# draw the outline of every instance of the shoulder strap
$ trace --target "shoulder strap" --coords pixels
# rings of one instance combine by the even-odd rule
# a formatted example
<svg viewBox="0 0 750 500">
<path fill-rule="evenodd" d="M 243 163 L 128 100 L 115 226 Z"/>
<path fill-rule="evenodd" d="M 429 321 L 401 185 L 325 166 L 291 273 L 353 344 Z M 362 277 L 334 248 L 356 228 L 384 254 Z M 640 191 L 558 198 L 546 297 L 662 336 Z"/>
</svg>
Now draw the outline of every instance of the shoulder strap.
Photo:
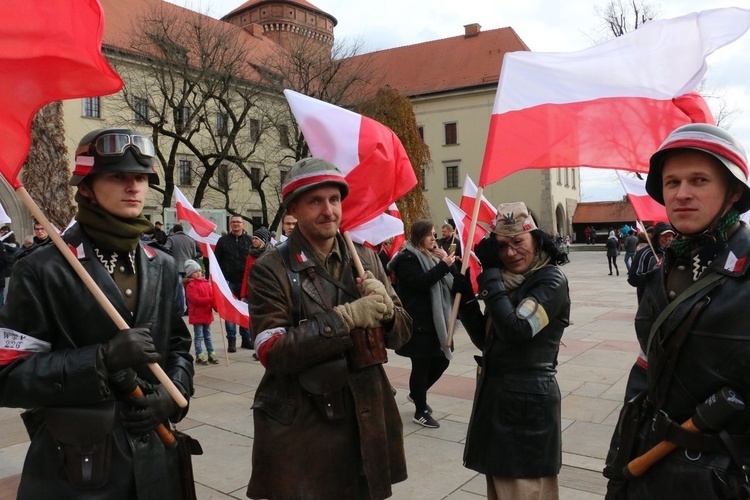
<svg viewBox="0 0 750 500">
<path fill-rule="evenodd" d="M 684 291 L 663 310 L 657 318 L 650 330 L 648 340 L 646 346 L 646 355 L 648 355 L 653 338 L 660 327 L 678 305 L 687 299 L 696 294 L 701 290 L 709 286 L 723 277 L 723 275 L 716 273 L 712 273 L 712 274 L 694 283 Z"/>
<path fill-rule="evenodd" d="M 292 294 L 292 301 L 293 307 L 291 312 L 292 314 L 293 325 L 295 326 L 299 325 L 301 318 L 301 286 L 298 272 L 292 270 L 288 246 L 286 241 L 278 245 L 277 248 L 283 260 L 290 282 Z"/>
</svg>

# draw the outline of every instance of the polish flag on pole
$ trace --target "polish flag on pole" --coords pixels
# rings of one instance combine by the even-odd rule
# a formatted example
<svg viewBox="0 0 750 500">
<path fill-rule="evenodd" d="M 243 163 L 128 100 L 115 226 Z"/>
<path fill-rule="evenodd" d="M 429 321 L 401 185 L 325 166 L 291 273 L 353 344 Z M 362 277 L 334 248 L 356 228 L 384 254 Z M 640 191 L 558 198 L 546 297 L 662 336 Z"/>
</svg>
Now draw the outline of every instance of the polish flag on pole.
<svg viewBox="0 0 750 500">
<path fill-rule="evenodd" d="M 403 245 L 405 241 L 405 235 L 403 229 L 401 233 L 393 237 L 393 240 L 390 245 L 386 248 L 386 252 L 389 258 L 393 258 L 393 257 L 400 249 Z M 399 211 L 395 203 L 392 203 L 389 207 L 386 213 L 392 216 L 401 220 L 401 216 Z"/>
<path fill-rule="evenodd" d="M 482 240 L 488 232 L 484 227 L 477 225 L 475 231 L 472 244 L 468 245 L 469 230 L 471 222 L 471 217 L 459 207 L 454 204 L 451 200 L 445 198 L 447 206 L 456 226 L 456 230 L 460 238 L 462 248 L 472 250 L 469 252 L 464 251 L 464 259 L 468 259 L 468 266 L 471 270 L 471 281 L 475 294 L 478 293 L 479 288 L 476 279 L 481 272 L 481 267 L 473 250 L 474 246 Z"/>
<path fill-rule="evenodd" d="M 207 236 L 202 236 L 195 232 L 195 230 L 191 227 L 187 233 L 187 235 L 194 239 L 199 245 L 201 249 L 203 256 L 208 255 L 207 247 L 211 247 L 212 250 L 215 250 L 216 245 L 220 237 L 220 235 L 216 233 L 211 233 Z"/>
<path fill-rule="evenodd" d="M 380 215 L 373 219 L 355 228 L 349 230 L 349 234 L 354 242 L 362 244 L 368 244 L 374 247 L 379 244 L 390 238 L 404 237 L 404 225 L 397 208 L 395 210 L 397 216 L 393 216 L 389 206 L 389 211 Z M 393 203 L 391 207 L 397 207 Z"/>
<path fill-rule="evenodd" d="M 248 305 L 235 297 L 232 293 L 227 283 L 213 252 L 209 246 L 207 253 L 209 260 L 209 270 L 216 308 L 218 313 L 221 318 L 232 323 L 238 324 L 243 327 L 250 328 L 250 323 Z"/>
<path fill-rule="evenodd" d="M 649 158 L 671 131 L 681 125 L 696 122 L 715 123 L 705 101 L 693 91 L 707 71 L 706 56 L 743 35 L 750 26 L 750 10 L 732 7 L 690 14 L 672 19 L 648 22 L 637 30 L 582 51 L 571 53 L 512 52 L 504 56 L 479 183 L 484 187 L 522 169 L 584 166 L 647 172 Z"/>
<path fill-rule="evenodd" d="M 617 171 L 618 177 L 636 214 L 639 221 L 650 221 L 654 222 L 667 220 L 666 208 L 651 198 L 646 191 L 645 186 L 645 180 L 628 177 Z"/>
<path fill-rule="evenodd" d="M 349 194 L 342 204 L 341 232 L 348 231 L 383 214 L 391 204 L 404 195 L 418 183 L 408 157 L 399 139 L 392 130 L 376 121 L 353 112 L 290 90 L 283 90 L 288 102 L 313 156 L 330 161 L 344 174 L 349 187 Z"/>
<path fill-rule="evenodd" d="M 176 203 L 177 219 L 188 222 L 198 235 L 203 237 L 207 237 L 213 233 L 217 226 L 211 221 L 200 215 L 179 189 L 176 185 L 174 188 L 174 195 Z"/>
<path fill-rule="evenodd" d="M 463 192 L 460 203 L 460 209 L 467 214 L 473 213 L 474 205 L 477 195 L 477 187 L 468 175 L 467 175 L 465 179 Z M 493 222 L 497 212 L 496 208 L 482 195 L 480 208 L 478 214 L 478 221 L 490 224 Z"/>
</svg>

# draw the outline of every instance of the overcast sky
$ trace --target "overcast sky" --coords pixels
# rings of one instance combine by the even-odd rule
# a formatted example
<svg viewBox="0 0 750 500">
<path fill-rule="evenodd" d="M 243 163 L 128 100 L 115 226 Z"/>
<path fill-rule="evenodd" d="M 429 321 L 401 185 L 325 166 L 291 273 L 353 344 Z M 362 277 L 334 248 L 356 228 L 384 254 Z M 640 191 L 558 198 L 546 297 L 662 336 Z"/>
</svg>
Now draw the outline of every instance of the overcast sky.
<svg viewBox="0 0 750 500">
<path fill-rule="evenodd" d="M 595 9 L 607 4 L 609 0 L 461 0 L 309 0 L 313 5 L 337 18 L 336 37 L 362 41 L 367 52 L 460 35 L 465 24 L 478 23 L 486 30 L 511 26 L 533 52 L 566 52 L 584 49 L 607 37 Z M 737 110 L 731 121 L 730 129 L 750 151 L 750 32 L 743 37 L 713 54 L 708 60 L 707 84 L 713 91 L 722 93 L 727 104 Z M 620 200 L 624 193 L 614 172 L 601 169 L 582 169 L 582 201 Z M 647 0 L 659 10 L 659 19 L 670 18 L 697 11 L 732 6 L 750 9 L 750 0 Z M 218 18 L 243 4 L 244 0 L 168 0 Z"/>
</svg>

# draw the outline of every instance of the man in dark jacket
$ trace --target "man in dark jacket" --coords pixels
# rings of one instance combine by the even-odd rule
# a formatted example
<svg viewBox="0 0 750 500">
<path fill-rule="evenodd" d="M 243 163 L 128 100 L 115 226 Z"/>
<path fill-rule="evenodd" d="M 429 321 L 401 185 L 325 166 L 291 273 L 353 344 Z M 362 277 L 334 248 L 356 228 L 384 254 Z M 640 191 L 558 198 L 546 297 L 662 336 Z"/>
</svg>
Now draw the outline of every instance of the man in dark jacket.
<svg viewBox="0 0 750 500">
<path fill-rule="evenodd" d="M 647 245 L 637 251 L 633 259 L 632 264 L 628 272 L 628 283 L 632 286 L 637 288 L 637 299 L 639 303 L 642 299 L 647 273 L 654 269 L 661 260 L 667 247 L 672 240 L 675 234 L 674 230 L 670 224 L 665 222 L 658 222 L 652 232 L 653 236 L 651 241 L 651 245 Z"/>
<path fill-rule="evenodd" d="M 162 224 L 159 220 L 154 223 L 154 229 L 152 235 L 152 239 L 163 246 L 166 242 L 168 237 L 166 233 L 162 230 Z"/>
<path fill-rule="evenodd" d="M 242 283 L 247 257 L 252 246 L 252 239 L 244 229 L 244 219 L 238 215 L 233 215 L 230 219 L 230 232 L 219 239 L 215 249 L 215 256 L 223 274 L 232 293 L 239 298 L 241 293 Z M 236 324 L 226 321 L 226 332 L 229 352 L 236 352 Z M 240 326 L 241 348 L 252 349 L 252 343 L 249 329 Z"/>
<path fill-rule="evenodd" d="M 38 246 L 15 263 L 6 305 L 0 314 L 0 322 L 6 342 L 0 358 L 0 405 L 32 409 L 23 414 L 31 439 L 18 492 L 19 499 L 64 498 L 117 499 L 184 499 L 176 449 L 163 444 L 154 429 L 168 420 L 179 421 L 184 414 L 145 364 L 158 362 L 186 399 L 192 394 L 193 364 L 189 353 L 191 337 L 175 305 L 177 271 L 173 259 L 163 251 L 143 245 L 139 237 L 152 226 L 141 213 L 150 183 L 159 182 L 154 169 L 154 147 L 148 137 L 128 129 L 99 129 L 84 136 L 76 152 L 76 166 L 70 184 L 77 186 L 78 222 L 63 235 L 68 247 L 131 328 L 119 331 L 55 245 Z M 127 387 L 137 381 L 146 397 L 132 399 L 120 383 L 125 379 Z"/>
<path fill-rule="evenodd" d="M 696 408 L 707 400 L 711 406 L 719 406 L 721 399 L 714 396 L 725 387 L 733 400 L 750 397 L 748 362 L 750 358 L 750 334 L 742 316 L 750 299 L 748 272 L 750 268 L 750 229 L 740 221 L 739 214 L 750 209 L 747 157 L 741 143 L 724 130 L 716 126 L 696 123 L 680 127 L 673 131 L 651 158 L 646 190 L 654 200 L 664 205 L 676 237 L 666 249 L 662 264 L 646 275 L 644 294 L 635 317 L 636 332 L 642 352 L 646 353 L 647 388 L 621 412 L 604 473 L 609 480 L 607 499 L 633 499 L 673 498 L 706 500 L 749 498 L 750 490 L 747 479 L 750 468 L 750 411 L 732 411 L 703 427 L 696 417 Z M 642 455 L 665 439 L 678 447 L 648 468 L 624 470 L 631 460 Z M 686 432 L 680 424 L 692 418 L 700 432 Z M 626 393 L 642 379 L 631 372 Z"/>
<path fill-rule="evenodd" d="M 348 184 L 335 166 L 321 159 L 309 158 L 294 164 L 282 189 L 284 207 L 297 218 L 297 226 L 284 244 L 268 250 L 256 261 L 250 276 L 249 306 L 256 353 L 267 370 L 255 393 L 252 473 L 246 496 L 267 499 L 379 499 L 391 496 L 391 484 L 407 479 L 402 424 L 390 385 L 379 358 L 368 364 L 359 363 L 361 351 L 352 346 L 369 335 L 379 356 L 385 354 L 384 346 L 398 349 L 410 336 L 411 321 L 394 293 L 375 253 L 361 245 L 355 248 L 366 272 L 366 279 L 355 278 L 353 258 L 338 230 L 342 214 L 341 202 L 348 193 Z M 382 330 L 363 330 L 381 324 Z"/>
</svg>

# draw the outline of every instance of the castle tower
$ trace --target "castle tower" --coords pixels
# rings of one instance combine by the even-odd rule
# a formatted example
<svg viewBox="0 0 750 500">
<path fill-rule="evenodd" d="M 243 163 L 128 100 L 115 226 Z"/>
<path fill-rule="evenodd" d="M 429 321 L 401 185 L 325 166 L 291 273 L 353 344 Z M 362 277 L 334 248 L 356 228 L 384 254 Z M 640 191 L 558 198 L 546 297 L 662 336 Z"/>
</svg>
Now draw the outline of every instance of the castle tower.
<svg viewBox="0 0 750 500">
<path fill-rule="evenodd" d="M 242 5 L 223 17 L 222 20 L 242 27 L 253 34 L 262 34 L 283 46 L 287 46 L 296 39 L 302 37 L 317 41 L 330 47 L 333 45 L 334 37 L 333 31 L 337 21 L 333 16 L 319 9 L 305 0 L 248 0 Z"/>
</svg>

